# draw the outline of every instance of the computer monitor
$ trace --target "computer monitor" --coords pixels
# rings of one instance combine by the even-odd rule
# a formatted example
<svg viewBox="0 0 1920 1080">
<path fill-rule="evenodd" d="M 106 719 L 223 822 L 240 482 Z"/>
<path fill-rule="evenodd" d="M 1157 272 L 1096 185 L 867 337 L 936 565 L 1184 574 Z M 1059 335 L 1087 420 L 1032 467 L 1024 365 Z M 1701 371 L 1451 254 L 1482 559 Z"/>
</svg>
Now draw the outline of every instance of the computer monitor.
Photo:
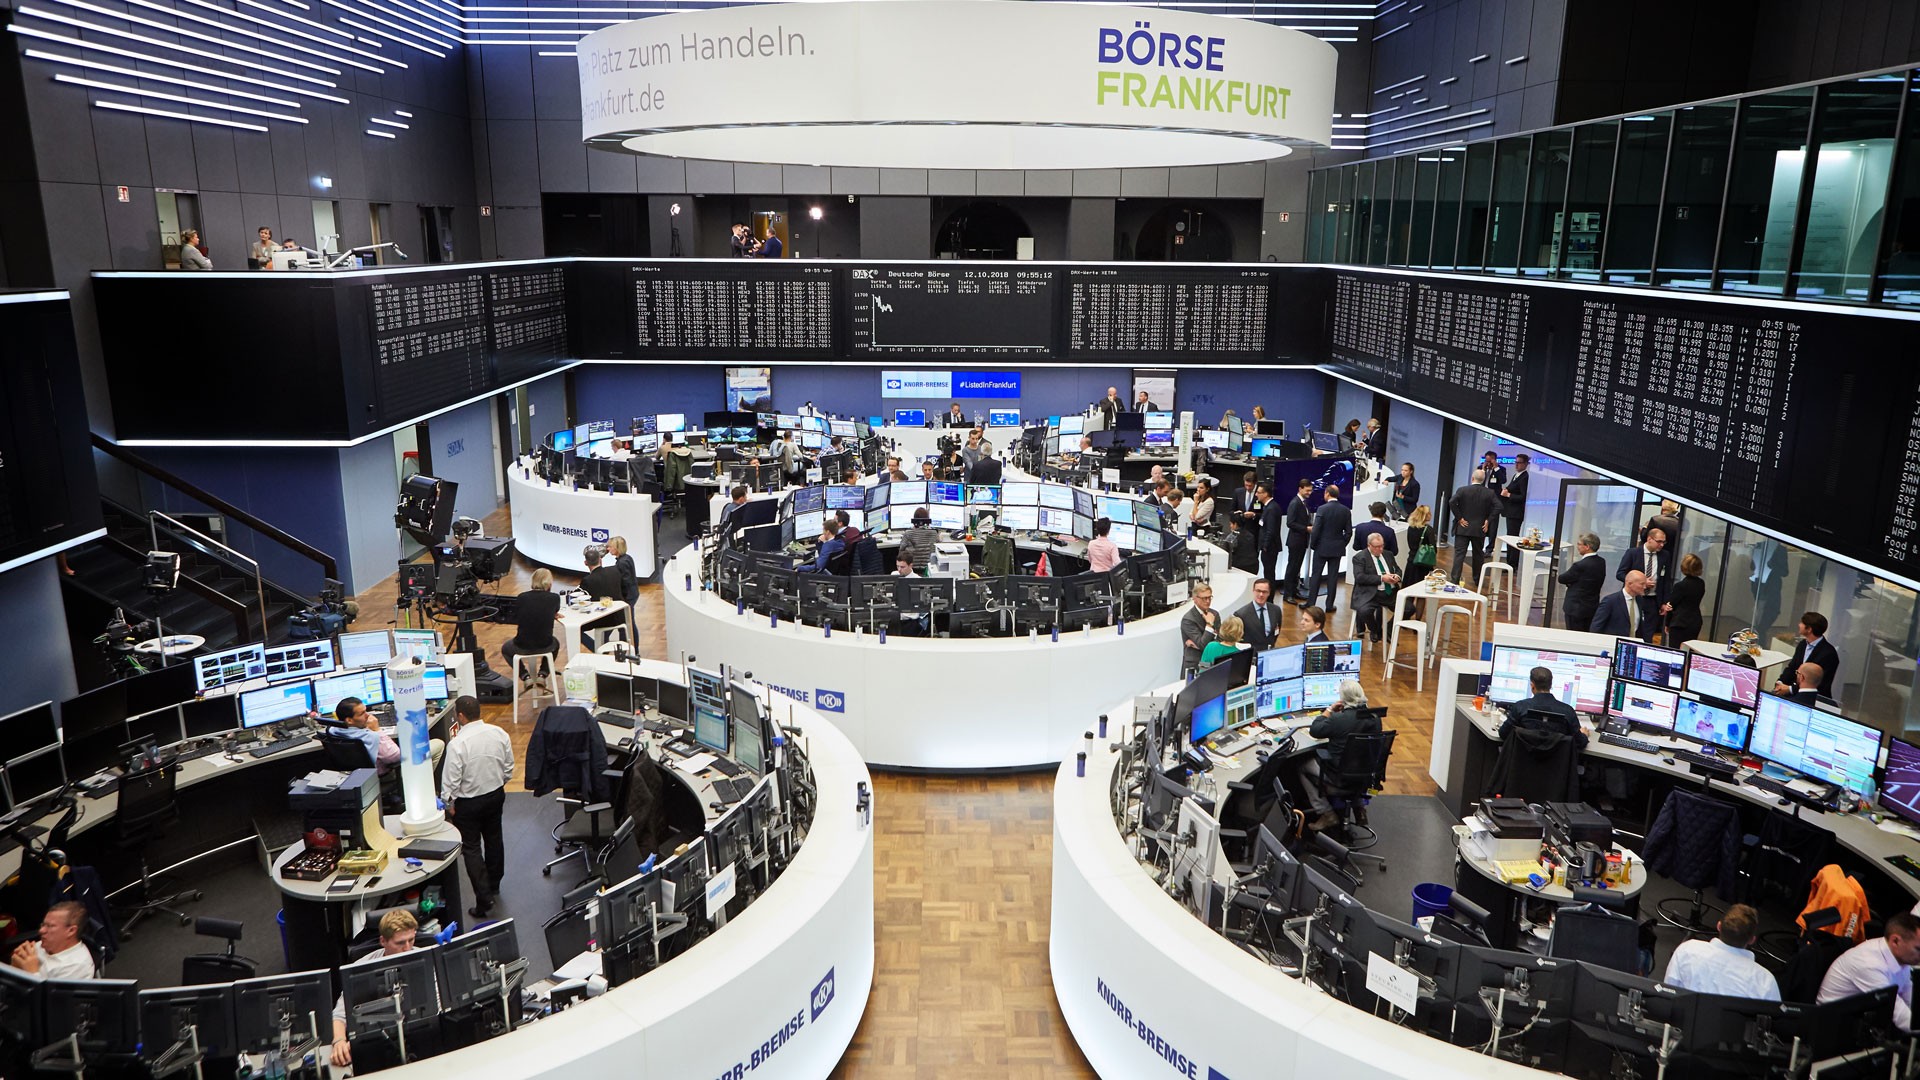
<svg viewBox="0 0 1920 1080">
<path fill-rule="evenodd" d="M 1169 430 L 1150 430 L 1143 433 L 1142 446 L 1172 446 L 1174 442 L 1173 432 Z"/>
<path fill-rule="evenodd" d="M 570 451 L 576 446 L 574 430 L 569 428 L 560 430 L 549 434 L 548 441 L 553 449 L 559 451 Z"/>
<path fill-rule="evenodd" d="M 1877 799 L 1883 809 L 1910 823 L 1920 825 L 1920 747 L 1899 737 L 1888 737 L 1886 763 Z"/>
<path fill-rule="evenodd" d="M 1256 663 L 1256 682 L 1263 685 L 1302 677 L 1305 673 L 1303 665 L 1304 661 L 1305 646 L 1301 644 L 1271 647 L 1258 655 Z"/>
<path fill-rule="evenodd" d="M 1681 1065 L 1696 1064 L 1719 1070 L 1714 1075 L 1730 1072 L 1747 1075 L 1784 1074 L 1798 1038 L 1803 1061 L 1810 1056 L 1822 1010 L 1820 1006 L 1798 1002 L 1785 1002 L 1691 991 L 1691 1013 L 1683 1027 L 1678 1061 Z M 1841 1052 L 1864 1047 L 1844 1047 Z"/>
<path fill-rule="evenodd" d="M 767 758 L 768 746 L 764 721 L 757 713 L 750 718 L 736 715 L 730 717 L 732 745 L 730 756 L 739 764 L 757 774 L 764 774 L 767 770 Z"/>
<path fill-rule="evenodd" d="M 127 743 L 151 743 L 156 746 L 165 746 L 181 741 L 184 737 L 182 726 L 181 710 L 164 710 L 129 719 L 126 725 Z M 234 709 L 235 703 L 232 695 L 218 699 L 227 701 L 230 710 Z"/>
<path fill-rule="evenodd" d="M 1061 436 L 1078 436 L 1084 432 L 1085 424 L 1085 417 L 1078 415 L 1063 415 L 1058 418 L 1057 424 L 1053 425 Z"/>
<path fill-rule="evenodd" d="M 729 747 L 729 720 L 725 702 L 720 690 L 717 676 L 713 676 L 715 684 L 710 692 L 700 685 L 706 673 L 695 669 L 689 672 L 697 686 L 691 700 L 692 721 L 695 741 L 702 746 L 717 753 L 726 754 Z"/>
<path fill-rule="evenodd" d="M 1043 508 L 1050 508 L 1064 510 L 1070 513 L 1075 509 L 1074 489 L 1068 485 L 1054 482 L 1044 482 L 1039 485 L 1038 504 Z"/>
<path fill-rule="evenodd" d="M 313 688 L 309 682 L 302 682 L 275 685 L 241 693 L 239 699 L 241 726 L 249 729 L 301 717 L 315 708 Z"/>
<path fill-rule="evenodd" d="M 191 739 L 223 734 L 234 730 L 238 725 L 237 703 L 233 696 L 217 696 L 184 702 L 179 707 L 184 737 Z"/>
<path fill-rule="evenodd" d="M 323 1047 L 331 1041 L 332 988 L 330 971 L 323 969 L 237 981 L 232 984 L 236 1042 L 241 1053 L 262 1054 L 277 1050 L 283 1045 L 283 1036 L 296 1044 L 307 1039 L 316 1039 Z"/>
<path fill-rule="evenodd" d="M 1374 947 L 1386 949 L 1381 956 L 1403 970 L 1411 971 L 1420 977 L 1421 985 L 1411 1027 L 1444 1037 L 1451 1024 L 1453 1002 L 1461 945 L 1370 908 L 1368 915 L 1374 930 Z"/>
<path fill-rule="evenodd" d="M 1687 697 L 1678 698 L 1673 733 L 1681 737 L 1736 752 L 1744 751 L 1751 721 L 1746 712 Z"/>
<path fill-rule="evenodd" d="M 1303 661 L 1303 675 L 1327 675 L 1336 674 L 1348 677 L 1356 677 L 1360 674 L 1363 642 L 1357 640 L 1349 640 L 1311 643 L 1304 646 Z"/>
<path fill-rule="evenodd" d="M 313 706 L 323 717 L 334 718 L 340 701 L 352 696 L 369 706 L 385 703 L 390 699 L 386 685 L 384 668 L 372 668 L 316 679 L 313 683 Z"/>
<path fill-rule="evenodd" d="M 598 708 L 628 714 L 636 712 L 633 699 L 633 678 L 629 675 L 615 672 L 597 671 L 595 701 Z"/>
<path fill-rule="evenodd" d="M 332 672 L 336 666 L 333 642 L 327 639 L 316 639 L 264 649 L 265 676 L 271 681 Z"/>
<path fill-rule="evenodd" d="M 1316 674 L 1304 676 L 1301 682 L 1301 708 L 1310 710 L 1324 708 L 1340 703 L 1339 686 L 1353 676 L 1342 674 Z"/>
<path fill-rule="evenodd" d="M 174 1046 L 192 1041 L 209 1058 L 233 1057 L 238 1051 L 234 1019 L 234 992 L 232 983 L 212 985 L 183 986 L 138 991 L 138 1003 L 143 1041 L 141 1056 L 148 1061 L 157 1060 Z"/>
<path fill-rule="evenodd" d="M 909 577 L 900 579 L 900 585 L 896 592 L 897 607 L 903 612 L 921 614 L 947 607 L 952 601 L 954 579 L 943 577 L 924 578 Z"/>
<path fill-rule="evenodd" d="M 58 749 L 48 749 L 38 754 L 16 759 L 6 765 L 3 770 L 11 809 L 41 800 L 65 788 L 68 782 L 63 755 Z"/>
<path fill-rule="evenodd" d="M 990 410 L 988 416 L 988 425 L 996 427 L 1008 427 L 1019 426 L 1021 422 L 1021 412 L 1017 410 Z"/>
<path fill-rule="evenodd" d="M 1000 485 L 990 485 L 968 484 L 966 488 L 966 502 L 968 506 L 985 506 L 989 507 L 998 506 L 1000 499 Z"/>
<path fill-rule="evenodd" d="M 894 425 L 904 427 L 924 427 L 926 423 L 926 411 L 922 409 L 895 409 L 894 414 Z"/>
<path fill-rule="evenodd" d="M 1255 438 L 1250 441 L 1248 452 L 1250 457 L 1259 458 L 1284 458 L 1286 454 L 1286 444 L 1284 440 L 1277 438 Z"/>
<path fill-rule="evenodd" d="M 658 690 L 657 711 L 664 716 L 683 721 L 689 720 L 690 707 L 687 686 L 664 678 L 658 681 Z"/>
<path fill-rule="evenodd" d="M 866 490 L 859 485 L 830 484 L 825 487 L 824 509 L 828 511 L 846 510 L 851 511 L 864 511 L 866 504 Z"/>
<path fill-rule="evenodd" d="M 494 922 L 455 937 L 440 946 L 426 951 L 436 960 L 442 995 L 442 1007 L 451 1010 L 499 1000 L 504 991 L 509 994 L 525 967 L 517 939 L 514 920 L 510 918 Z M 508 981 L 503 989 L 501 978 L 504 971 Z M 519 1013 L 516 1008 L 507 1010 L 510 1016 Z"/>
<path fill-rule="evenodd" d="M 1503 705 L 1533 696 L 1529 675 L 1534 667 L 1546 667 L 1555 674 L 1551 692 L 1554 697 L 1580 712 L 1598 714 L 1604 710 L 1607 700 L 1608 664 L 1602 655 L 1551 649 L 1541 649 L 1495 644 L 1492 655 L 1492 675 L 1488 693 L 1489 700 Z"/>
<path fill-rule="evenodd" d="M 1880 733 L 1873 728 L 1769 694 L 1760 697 L 1748 743 L 1749 753 L 1816 780 L 1839 785 L 1857 793 L 1869 793 L 1879 753 Z"/>
<path fill-rule="evenodd" d="M 1038 506 L 1040 497 L 1040 483 L 1035 481 L 1006 481 L 1001 486 L 1001 506 Z"/>
<path fill-rule="evenodd" d="M 1758 668 L 1689 651 L 1685 676 L 1685 689 L 1700 696 L 1749 708 L 1755 707 L 1760 689 L 1760 673 Z"/>
<path fill-rule="evenodd" d="M 998 510 L 997 523 L 1001 529 L 1009 531 L 1037 531 L 1040 527 L 1040 510 L 1037 506 L 1027 505 L 1004 505 Z M 1110 536 L 1118 544 L 1118 540 Z"/>
<path fill-rule="evenodd" d="M 598 897 L 598 913 L 594 921 L 594 934 L 603 947 L 631 939 L 653 928 L 653 913 L 667 914 L 674 910 L 674 906 L 664 894 L 665 879 L 658 868 L 644 875 L 634 875 L 608 887 Z M 554 957 L 555 963 L 564 962 L 562 958 Z"/>
<path fill-rule="evenodd" d="M 1457 953 L 1458 966 L 1454 982 L 1455 1018 L 1455 1043 L 1464 1035 L 1474 1042 L 1485 1042 L 1494 1006 L 1500 1009 L 1503 1022 L 1502 1055 L 1522 1055 L 1537 1068 L 1558 1072 L 1564 1054 L 1567 1024 L 1573 1013 L 1575 988 L 1580 970 L 1579 963 L 1526 953 L 1463 944 Z M 1483 998 L 1480 990 L 1494 991 Z"/>
<path fill-rule="evenodd" d="M 397 1022 L 412 1024 L 435 1020 L 441 1011 L 436 948 L 417 948 L 342 967 L 340 973 L 349 1036 L 354 1038 L 393 1030 Z M 391 1009 L 364 1009 L 368 1005 L 393 999 L 397 992 L 399 996 L 399 1016 L 392 1015 Z"/>
<path fill-rule="evenodd" d="M 71 1032 L 78 1035 L 80 1057 L 89 1060 L 105 1056 L 131 1056 L 138 1052 L 141 1039 L 139 994 L 137 981 L 117 979 L 67 980 L 48 979 L 43 985 L 41 993 L 45 1032 L 49 1037 L 60 1038 Z"/>
<path fill-rule="evenodd" d="M 1316 450 L 1328 453 L 1336 453 L 1341 452 L 1338 433 L 1330 432 L 1313 432 L 1312 437 L 1312 445 Z"/>
<path fill-rule="evenodd" d="M 191 700 L 195 696 L 193 667 L 189 662 L 182 660 L 168 666 L 116 683 L 124 692 L 125 709 L 120 718 L 151 711 Z M 76 724 L 64 708 L 61 715 L 63 731 L 75 732 Z"/>
<path fill-rule="evenodd" d="M 677 433 L 684 432 L 686 428 L 684 413 L 673 413 L 671 414 L 657 414 L 655 431 L 661 433 Z"/>
<path fill-rule="evenodd" d="M 1215 429 L 1203 429 L 1196 433 L 1200 444 L 1210 450 L 1225 451 L 1229 450 L 1229 433 Z"/>
<path fill-rule="evenodd" d="M 1574 1060 L 1602 1060 L 1635 1065 L 1638 1073 L 1649 1075 L 1658 1070 L 1653 1050 L 1662 1044 L 1666 1028 L 1671 1027 L 1677 1037 L 1690 1027 L 1696 995 L 1599 964 L 1578 961 L 1567 1016 L 1572 1021 L 1567 1053 Z"/>
<path fill-rule="evenodd" d="M 1116 414 L 1113 418 L 1113 431 L 1142 431 L 1145 427 L 1145 414 L 1128 412 Z"/>
<path fill-rule="evenodd" d="M 1226 722 L 1225 707 L 1226 700 L 1225 695 L 1219 695 L 1198 703 L 1194 706 L 1190 716 L 1189 743 L 1196 743 L 1210 736 L 1224 727 Z"/>
<path fill-rule="evenodd" d="M 1674 727 L 1679 698 L 1677 693 L 1660 688 L 1618 679 L 1610 682 L 1606 713 L 1609 717 L 1639 727 L 1670 732 Z"/>
<path fill-rule="evenodd" d="M 375 631 L 343 633 L 337 636 L 335 654 L 339 667 L 352 668 L 383 666 L 391 660 L 393 653 L 391 635 L 387 629 Z"/>
<path fill-rule="evenodd" d="M 1075 515 L 1070 510 L 1043 506 L 1038 508 L 1037 527 L 1039 531 L 1063 535 L 1071 535 L 1074 530 Z"/>
<path fill-rule="evenodd" d="M 394 655 L 399 656 L 410 656 L 426 662 L 432 662 L 439 659 L 439 633 L 432 629 L 396 629 L 391 632 L 394 640 Z"/>
<path fill-rule="evenodd" d="M 52 702 L 48 701 L 0 718 L 0 755 L 5 755 L 0 760 L 15 760 L 37 754 L 59 746 L 61 742 L 61 729 L 55 718 Z"/>
<path fill-rule="evenodd" d="M 0 964 L 0 1043 L 9 1043 L 36 1049 L 46 1041 L 41 1036 L 40 999 L 43 982 L 39 976 L 13 967 L 9 964 Z"/>
<path fill-rule="evenodd" d="M 1684 672 L 1687 654 L 1681 650 L 1660 647 L 1633 639 L 1616 639 L 1612 671 L 1615 679 L 1624 679 L 1677 691 L 1684 686 Z"/>
<path fill-rule="evenodd" d="M 203 694 L 219 687 L 265 676 L 264 646 L 256 643 L 197 657 L 193 661 L 196 674 L 196 691 Z"/>
</svg>

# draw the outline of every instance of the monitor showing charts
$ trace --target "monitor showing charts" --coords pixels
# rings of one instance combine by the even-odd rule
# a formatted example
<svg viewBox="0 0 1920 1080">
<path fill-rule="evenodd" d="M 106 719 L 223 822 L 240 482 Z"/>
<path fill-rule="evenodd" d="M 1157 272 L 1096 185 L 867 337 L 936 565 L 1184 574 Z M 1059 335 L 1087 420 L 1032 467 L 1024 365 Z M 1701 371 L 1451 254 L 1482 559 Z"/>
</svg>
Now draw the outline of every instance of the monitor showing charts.
<svg viewBox="0 0 1920 1080">
<path fill-rule="evenodd" d="M 305 675 L 325 674 L 334 670 L 336 665 L 332 640 L 318 639 L 293 643 L 264 650 L 265 672 L 270 681 Z"/>
<path fill-rule="evenodd" d="M 395 644 L 395 654 L 399 656 L 410 656 L 426 662 L 436 661 L 439 657 L 439 639 L 437 631 L 430 629 L 397 629 L 392 631 Z"/>
<path fill-rule="evenodd" d="M 1661 730 L 1673 730 L 1679 698 L 1677 693 L 1659 688 L 1623 680 L 1615 680 L 1611 682 L 1607 710 L 1608 716 L 1642 727 Z"/>
<path fill-rule="evenodd" d="M 894 422 L 896 426 L 909 427 L 924 427 L 926 423 L 926 413 L 924 409 L 895 409 L 894 414 Z"/>
<path fill-rule="evenodd" d="M 826 507 L 826 488 L 816 485 L 797 489 L 793 493 L 793 509 L 795 513 L 818 512 Z M 904 501 L 897 498 L 893 501 Z"/>
<path fill-rule="evenodd" d="M 1602 655 L 1555 650 L 1496 645 L 1493 649 L 1491 681 L 1488 692 L 1489 700 L 1502 704 L 1519 701 L 1531 696 L 1530 673 L 1535 666 L 1546 667 L 1555 675 L 1551 692 L 1555 698 L 1583 713 L 1597 714 L 1603 712 L 1607 703 L 1608 663 Z"/>
<path fill-rule="evenodd" d="M 1040 485 L 1039 492 L 1039 502 L 1040 506 L 1064 510 L 1071 512 L 1074 508 L 1074 489 L 1064 484 L 1047 482 Z"/>
<path fill-rule="evenodd" d="M 1138 553 L 1145 554 L 1157 553 L 1163 549 L 1163 534 L 1157 527 L 1139 526 L 1136 530 L 1136 549 Z"/>
<path fill-rule="evenodd" d="M 795 539 L 800 540 L 811 540 L 819 538 L 824 529 L 824 511 L 815 510 L 796 513 L 793 518 Z"/>
<path fill-rule="evenodd" d="M 1032 505 L 1004 505 L 999 509 L 998 522 L 1000 528 L 1011 531 L 1033 531 L 1039 528 L 1039 509 Z M 1117 538 L 1110 537 L 1116 544 L 1120 543 Z"/>
<path fill-rule="evenodd" d="M 1040 531 L 1068 535 L 1074 532 L 1074 516 L 1071 510 L 1042 506 L 1039 510 L 1039 522 L 1038 527 Z"/>
<path fill-rule="evenodd" d="M 262 677 L 266 674 L 264 648 L 261 644 L 253 644 L 194 658 L 196 690 L 203 694 L 212 689 Z"/>
<path fill-rule="evenodd" d="M 1664 648 L 1633 639 L 1616 639 L 1613 667 L 1613 677 L 1674 690 L 1682 689 L 1686 654 L 1681 650 Z"/>
<path fill-rule="evenodd" d="M 852 420 L 829 420 L 829 434 L 846 438 L 856 438 L 856 431 Z"/>
<path fill-rule="evenodd" d="M 1315 449 L 1327 453 L 1337 453 L 1341 451 L 1338 433 L 1330 432 L 1313 432 L 1312 442 Z"/>
<path fill-rule="evenodd" d="M 1258 654 L 1256 662 L 1256 681 L 1262 685 L 1304 676 L 1304 654 L 1307 647 L 1304 643 L 1270 648 Z"/>
<path fill-rule="evenodd" d="M 1033 481 L 1008 481 L 1002 484 L 1001 499 L 1003 506 L 1038 506 L 1040 484 Z"/>
<path fill-rule="evenodd" d="M 1757 668 L 1697 653 L 1689 653 L 1685 678 L 1686 689 L 1701 696 L 1750 708 L 1755 706 L 1759 690 L 1760 674 Z"/>
<path fill-rule="evenodd" d="M 1321 642 L 1304 645 L 1303 673 L 1307 675 L 1331 674 L 1346 677 L 1355 677 L 1360 673 L 1363 642 L 1357 640 Z"/>
<path fill-rule="evenodd" d="M 350 672 L 313 681 L 314 708 L 325 717 L 336 717 L 339 703 L 349 697 L 355 698 L 367 705 L 381 704 L 388 700 L 383 669 L 377 668 Z"/>
<path fill-rule="evenodd" d="M 963 505 L 965 501 L 964 485 L 958 482 L 936 482 L 927 483 L 928 502 L 955 505 Z"/>
<path fill-rule="evenodd" d="M 1109 528 L 1108 539 L 1118 547 L 1124 550 L 1135 550 L 1138 545 L 1136 526 L 1130 524 L 1112 523 Z"/>
<path fill-rule="evenodd" d="M 1172 430 L 1173 425 L 1174 413 L 1165 411 L 1151 411 L 1144 414 L 1143 428 L 1148 432 Z"/>
<path fill-rule="evenodd" d="M 1077 415 L 1059 417 L 1057 425 L 1058 433 L 1063 436 L 1077 436 L 1084 433 L 1085 418 Z"/>
<path fill-rule="evenodd" d="M 1879 806 L 1909 823 L 1920 824 L 1920 747 L 1894 736 L 1888 740 L 1886 767 L 1878 796 Z"/>
<path fill-rule="evenodd" d="M 238 696 L 242 728 L 252 728 L 301 717 L 314 708 L 313 687 L 307 682 L 281 684 L 244 692 Z"/>
<path fill-rule="evenodd" d="M 1681 737 L 1735 751 L 1744 750 L 1750 725 L 1749 717 L 1744 711 L 1728 708 L 1708 702 L 1683 697 L 1679 699 L 1673 732 Z"/>
<path fill-rule="evenodd" d="M 859 485 L 847 485 L 836 484 L 825 487 L 825 508 L 829 510 L 865 510 L 865 489 Z"/>
<path fill-rule="evenodd" d="M 944 530 L 958 530 L 964 527 L 966 511 L 962 505 L 936 503 L 928 506 L 932 528 Z"/>
<path fill-rule="evenodd" d="M 1821 782 L 1838 784 L 1860 794 L 1870 791 L 1879 751 L 1880 732 L 1830 713 L 1803 706 L 1772 695 L 1760 696 L 1748 744 L 1749 753 Z"/>
<path fill-rule="evenodd" d="M 1144 433 L 1143 446 L 1170 446 L 1174 444 L 1173 432 L 1169 430 L 1151 430 Z"/>
<path fill-rule="evenodd" d="M 1097 514 L 1114 522 L 1125 522 L 1130 524 L 1134 522 L 1134 512 L 1133 507 L 1136 500 L 1120 495 L 1101 493 L 1097 499 Z"/>
<path fill-rule="evenodd" d="M 911 481 L 897 481 L 887 486 L 891 489 L 889 497 L 893 505 L 909 505 L 927 502 L 927 482 L 918 480 Z"/>
<path fill-rule="evenodd" d="M 1214 429 L 1204 429 L 1198 432 L 1199 443 L 1207 449 L 1219 451 L 1226 451 L 1230 449 L 1229 432 Z"/>
<path fill-rule="evenodd" d="M 388 630 L 383 629 L 376 631 L 341 633 L 337 639 L 336 656 L 340 667 L 353 668 L 384 666 L 392 659 L 392 640 Z"/>
<path fill-rule="evenodd" d="M 1341 674 L 1315 674 L 1303 677 L 1302 682 L 1303 697 L 1301 707 L 1305 709 L 1322 709 L 1338 703 L 1340 699 L 1339 687 L 1349 676 Z"/>
</svg>

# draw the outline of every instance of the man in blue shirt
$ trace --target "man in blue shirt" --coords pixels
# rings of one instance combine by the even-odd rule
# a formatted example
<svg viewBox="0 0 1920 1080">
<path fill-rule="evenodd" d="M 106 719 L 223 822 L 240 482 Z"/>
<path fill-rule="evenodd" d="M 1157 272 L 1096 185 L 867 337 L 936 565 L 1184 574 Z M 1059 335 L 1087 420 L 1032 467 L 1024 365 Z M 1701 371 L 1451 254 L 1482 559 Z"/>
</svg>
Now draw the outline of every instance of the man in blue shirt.
<svg viewBox="0 0 1920 1080">
<path fill-rule="evenodd" d="M 840 538 L 837 531 L 837 522 L 829 518 L 828 523 L 823 527 L 816 561 L 811 565 L 802 568 L 803 571 L 820 572 L 827 572 L 829 561 L 835 556 L 846 549 L 846 545 Z"/>
<path fill-rule="evenodd" d="M 1754 908 L 1743 904 L 1736 904 L 1729 907 L 1717 926 L 1717 938 L 1707 941 L 1687 941 L 1677 946 L 1670 959 L 1662 982 L 1667 986 L 1699 992 L 1774 1001 L 1781 1000 L 1777 979 L 1756 961 L 1749 947 L 1757 933 L 1757 914 Z"/>
</svg>

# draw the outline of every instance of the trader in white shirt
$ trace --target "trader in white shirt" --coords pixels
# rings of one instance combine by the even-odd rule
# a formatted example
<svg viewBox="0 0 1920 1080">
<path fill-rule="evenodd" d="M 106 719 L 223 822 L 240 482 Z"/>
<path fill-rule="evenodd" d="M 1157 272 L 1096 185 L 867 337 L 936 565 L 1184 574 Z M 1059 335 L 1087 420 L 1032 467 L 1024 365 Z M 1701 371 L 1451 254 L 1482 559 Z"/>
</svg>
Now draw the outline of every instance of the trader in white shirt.
<svg viewBox="0 0 1920 1080">
<path fill-rule="evenodd" d="M 496 899 L 504 870 L 502 823 L 506 782 L 513 776 L 514 756 L 511 739 L 503 730 L 483 722 L 476 698 L 464 695 L 455 701 L 455 725 L 446 751 L 442 774 L 442 792 L 448 815 L 462 836 L 463 860 L 477 900 L 469 914 L 479 919 L 489 914 Z"/>
<path fill-rule="evenodd" d="M 1671 956 L 1662 982 L 1671 987 L 1707 993 L 1774 1001 L 1782 999 L 1775 976 L 1756 962 L 1750 948 L 1758 929 L 1757 911 L 1749 905 L 1736 904 L 1729 907 L 1717 925 L 1717 936 L 1710 940 L 1689 940 L 1678 945 Z"/>
<path fill-rule="evenodd" d="M 79 937 L 88 917 L 84 905 L 75 901 L 66 901 L 49 906 L 40 926 L 38 940 L 22 942 L 12 953 L 11 964 L 18 969 L 50 979 L 77 980 L 94 979 L 97 975 L 95 958 Z"/>
<path fill-rule="evenodd" d="M 1911 966 L 1920 963 L 1920 917 L 1903 911 L 1886 919 L 1884 937 L 1868 940 L 1850 949 L 1839 957 L 1828 970 L 1817 996 L 1817 1003 L 1825 1003 L 1891 986 L 1899 990 L 1893 1009 L 1894 1022 L 1902 1030 L 1910 1030 L 1912 1001 Z"/>
</svg>

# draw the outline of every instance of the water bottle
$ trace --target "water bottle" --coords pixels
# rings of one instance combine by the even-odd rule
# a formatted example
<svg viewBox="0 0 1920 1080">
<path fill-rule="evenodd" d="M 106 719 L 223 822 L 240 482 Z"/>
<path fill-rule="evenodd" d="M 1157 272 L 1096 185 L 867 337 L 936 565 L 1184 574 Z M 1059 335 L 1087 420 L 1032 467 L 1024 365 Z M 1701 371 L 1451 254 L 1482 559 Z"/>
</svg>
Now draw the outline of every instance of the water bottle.
<svg viewBox="0 0 1920 1080">
<path fill-rule="evenodd" d="M 1058 643 L 1060 635 L 1059 627 L 1056 623 L 1051 630 L 1051 641 L 1054 643 Z"/>
<path fill-rule="evenodd" d="M 1079 751 L 1076 755 L 1076 776 L 1082 778 L 1086 776 L 1086 768 L 1087 754 Z"/>
<path fill-rule="evenodd" d="M 1106 714 L 1101 714 L 1098 718 L 1098 737 L 1104 740 L 1107 736 L 1108 718 Z"/>
<path fill-rule="evenodd" d="M 685 575 L 685 591 L 691 592 L 693 587 L 691 573 Z"/>
<path fill-rule="evenodd" d="M 744 597 L 741 597 L 736 600 L 736 615 L 744 615 L 745 603 Z"/>
<path fill-rule="evenodd" d="M 878 643 L 883 645 L 886 643 L 887 631 L 885 624 L 881 624 L 878 628 Z"/>
<path fill-rule="evenodd" d="M 832 624 L 830 619 L 822 621 L 823 638 L 830 638 L 832 631 Z"/>
<path fill-rule="evenodd" d="M 778 616 L 777 611 L 769 611 L 769 625 L 770 629 L 778 630 Z"/>
</svg>

